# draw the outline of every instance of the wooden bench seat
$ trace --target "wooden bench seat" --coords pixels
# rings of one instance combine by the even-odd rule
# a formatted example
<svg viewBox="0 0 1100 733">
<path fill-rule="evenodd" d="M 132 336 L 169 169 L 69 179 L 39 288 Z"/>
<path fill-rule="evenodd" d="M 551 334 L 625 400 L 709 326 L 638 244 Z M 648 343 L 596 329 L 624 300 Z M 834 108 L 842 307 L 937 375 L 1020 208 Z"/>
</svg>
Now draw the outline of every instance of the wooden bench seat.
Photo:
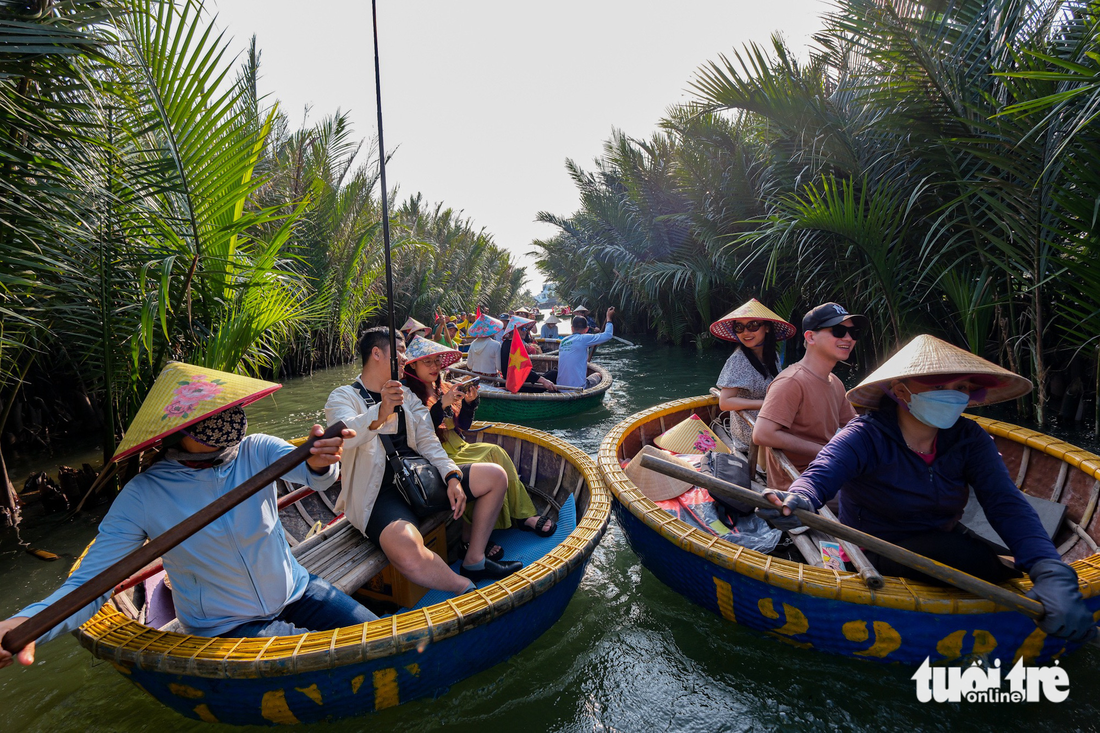
<svg viewBox="0 0 1100 733">
<path fill-rule="evenodd" d="M 348 521 L 346 517 L 341 517 L 335 523 L 291 549 L 292 554 L 309 572 L 326 580 L 345 593 L 352 593 L 389 564 L 385 554 Z M 442 512 L 422 521 L 419 526 L 420 533 L 425 536 L 446 522 L 451 513 Z"/>
</svg>

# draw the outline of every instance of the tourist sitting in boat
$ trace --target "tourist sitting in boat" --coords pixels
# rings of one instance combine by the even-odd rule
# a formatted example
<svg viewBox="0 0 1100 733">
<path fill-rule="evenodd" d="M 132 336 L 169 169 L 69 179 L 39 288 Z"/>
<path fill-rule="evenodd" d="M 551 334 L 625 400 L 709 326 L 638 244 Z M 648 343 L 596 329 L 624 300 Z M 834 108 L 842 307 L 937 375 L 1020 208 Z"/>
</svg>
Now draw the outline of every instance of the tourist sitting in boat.
<svg viewBox="0 0 1100 733">
<path fill-rule="evenodd" d="M 469 370 L 485 376 L 498 377 L 500 362 L 501 342 L 494 337 L 504 332 L 504 324 L 499 320 L 484 314 L 473 322 L 469 329 L 469 334 L 474 340 L 469 349 L 467 356 L 467 365 Z"/>
<path fill-rule="evenodd" d="M 761 446 L 781 449 L 799 471 L 803 471 L 839 428 L 855 417 L 855 411 L 845 397 L 843 384 L 832 372 L 838 362 L 846 360 L 868 322 L 863 315 L 850 314 L 838 303 L 826 303 L 816 307 L 803 316 L 802 325 L 806 346 L 806 354 L 800 361 L 784 369 L 768 388 L 752 434 L 753 442 Z M 770 488 L 787 489 L 792 481 L 769 450 L 767 460 L 767 483 Z"/>
<path fill-rule="evenodd" d="M 479 401 L 477 384 L 467 388 L 460 384 L 452 384 L 442 381 L 442 370 L 460 359 L 460 353 L 427 341 L 416 341 L 406 352 L 405 381 L 410 390 L 429 410 L 436 434 L 446 452 L 458 466 L 494 464 L 507 474 L 508 487 L 506 496 L 493 529 L 507 529 L 513 526 L 545 536 L 552 535 L 557 525 L 548 516 L 538 516 L 533 503 L 508 453 L 501 446 L 491 443 L 467 443 L 460 433 L 470 431 Z M 463 529 L 463 544 L 468 547 L 470 541 L 473 512 L 467 507 Z M 503 556 L 503 549 L 491 544 L 486 550 L 486 557 L 496 561 Z"/>
<path fill-rule="evenodd" d="M 572 313 L 574 317 L 579 316 L 583 316 L 586 321 L 589 334 L 590 333 L 599 333 L 601 329 L 600 329 L 596 320 L 591 314 L 588 308 L 582 304 L 572 309 Z"/>
<path fill-rule="evenodd" d="M 444 315 L 441 311 L 437 311 L 435 318 L 436 326 L 432 336 L 432 340 L 449 348 L 457 349 L 460 344 L 460 340 L 458 336 L 458 323 Z"/>
<path fill-rule="evenodd" d="M 458 467 L 442 448 L 426 407 L 407 387 L 390 378 L 390 331 L 383 327 L 366 330 L 358 343 L 363 362 L 361 373 L 352 385 L 340 387 L 331 393 L 324 409 L 330 424 L 341 420 L 358 433 L 346 441 L 341 490 L 335 510 L 344 512 L 351 524 L 382 549 L 388 559 L 406 578 L 422 586 L 461 594 L 473 588 L 472 581 L 501 578 L 521 568 L 521 563 L 485 559 L 484 551 L 507 492 L 507 475 L 498 465 L 482 464 Z M 470 548 L 457 575 L 440 556 L 427 549 L 418 528 L 420 520 L 399 491 L 380 434 L 391 435 L 394 449 L 403 456 L 419 455 L 429 460 L 446 482 L 454 519 L 462 517 L 468 502 L 474 501 Z M 399 364 L 403 362 L 406 348 L 403 339 L 396 339 Z"/>
<path fill-rule="evenodd" d="M 776 342 L 791 338 L 797 332 L 794 326 L 780 317 L 757 300 L 753 299 L 729 313 L 711 325 L 709 330 L 715 337 L 734 342 L 736 346 L 722 369 L 716 384 L 720 389 L 719 406 L 721 410 L 744 412 L 755 418 L 764 401 L 768 387 L 779 373 L 780 367 L 776 347 Z M 752 443 L 752 432 L 746 420 L 730 419 L 730 434 L 747 447 Z"/>
<path fill-rule="evenodd" d="M 170 363 L 150 391 L 113 459 L 118 461 L 160 445 L 166 447 L 157 461 L 129 481 L 115 498 L 84 558 L 62 586 L 47 598 L 21 610 L 0 625 L 0 637 L 134 551 L 202 509 L 295 449 L 280 438 L 259 434 L 246 436 L 247 420 L 242 406 L 275 391 L 280 385 L 186 364 Z M 163 565 L 170 579 L 175 613 L 185 633 L 200 636 L 259 637 L 327 630 L 371 621 L 377 617 L 349 596 L 305 570 L 291 554 L 279 518 L 274 482 L 163 555 Z M 342 443 L 356 435 L 350 428 L 341 437 L 316 441 L 306 462 L 284 475 L 290 481 L 324 490 L 336 481 Z M 110 593 L 76 613 L 37 641 L 44 642 L 79 628 L 109 599 Z M 33 643 L 16 656 L 23 665 L 33 662 Z M 0 649 L 0 668 L 11 663 L 12 655 Z M 324 430 L 315 424 L 311 433 L 318 437 Z"/>
<path fill-rule="evenodd" d="M 505 312 L 499 315 L 499 320 L 504 328 L 507 327 L 513 315 L 509 312 Z M 501 342 L 503 339 L 503 335 L 504 331 L 502 330 L 493 337 L 496 341 Z"/>
<path fill-rule="evenodd" d="M 1034 510 L 1012 480 L 992 438 L 974 421 L 960 418 L 967 406 L 979 406 L 1015 399 L 1031 391 L 1031 381 L 929 335 L 918 336 L 847 394 L 851 402 L 870 411 L 854 420 L 829 442 L 787 492 L 765 492 L 780 509 L 762 510 L 766 518 L 785 530 L 799 523 L 789 510 L 818 508 L 841 490 L 839 518 L 843 523 L 995 584 L 1028 572 L 1034 585 L 1031 594 L 1044 605 L 1047 614 L 1037 623 L 1045 633 L 1080 641 L 1095 634 L 1094 621 L 1080 594 L 1076 572 L 1062 560 Z M 1014 567 L 1006 566 L 991 547 L 969 533 L 958 523 L 969 497 L 971 486 L 988 520 L 1013 553 Z M 870 551 L 866 556 L 884 574 L 932 581 L 921 573 Z"/>
<path fill-rule="evenodd" d="M 560 323 L 560 319 L 551 313 L 544 321 L 540 333 L 541 338 L 546 339 L 558 339 L 559 337 L 558 323 Z"/>
<path fill-rule="evenodd" d="M 416 338 L 421 337 L 430 338 L 432 332 L 431 328 L 415 319 L 410 316 L 400 330 L 407 344 Z"/>
<path fill-rule="evenodd" d="M 546 378 L 552 380 L 559 386 L 575 388 L 585 388 L 594 386 L 599 383 L 600 375 L 594 374 L 589 378 L 587 371 L 589 348 L 607 342 L 615 336 L 612 320 L 616 308 L 612 307 L 607 310 L 605 332 L 597 334 L 589 333 L 588 319 L 579 315 L 572 317 L 572 333 L 561 341 L 558 353 L 558 368 L 546 374 Z"/>
</svg>

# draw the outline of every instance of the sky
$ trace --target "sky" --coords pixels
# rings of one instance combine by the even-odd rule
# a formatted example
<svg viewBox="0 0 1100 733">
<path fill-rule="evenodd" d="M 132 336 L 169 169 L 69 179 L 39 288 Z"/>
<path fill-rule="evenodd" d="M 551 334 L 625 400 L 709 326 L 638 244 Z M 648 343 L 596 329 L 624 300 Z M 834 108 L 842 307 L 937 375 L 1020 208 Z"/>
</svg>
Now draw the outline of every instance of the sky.
<svg viewBox="0 0 1100 733">
<path fill-rule="evenodd" d="M 578 194 L 564 167 L 567 158 L 590 170 L 614 129 L 641 140 L 651 136 L 668 107 L 692 99 L 689 85 L 699 66 L 752 42 L 767 45 L 776 32 L 802 57 L 828 6 L 825 0 L 558 0 L 554 2 L 487 0 L 378 0 L 378 13 L 384 144 L 391 160 L 386 169 L 388 185 L 403 199 L 415 193 L 459 211 L 527 266 L 529 288 L 537 293 L 543 280 L 529 255 L 532 240 L 554 236 L 557 228 L 534 221 L 541 210 L 568 217 L 578 206 Z M 349 111 L 356 135 L 369 141 L 377 133 L 370 0 L 332 0 L 307 3 L 285 0 L 216 0 L 208 3 L 233 52 L 243 54 L 254 33 L 261 53 L 260 93 L 278 101 L 294 127 L 306 118 L 313 123 L 339 110 Z"/>
</svg>

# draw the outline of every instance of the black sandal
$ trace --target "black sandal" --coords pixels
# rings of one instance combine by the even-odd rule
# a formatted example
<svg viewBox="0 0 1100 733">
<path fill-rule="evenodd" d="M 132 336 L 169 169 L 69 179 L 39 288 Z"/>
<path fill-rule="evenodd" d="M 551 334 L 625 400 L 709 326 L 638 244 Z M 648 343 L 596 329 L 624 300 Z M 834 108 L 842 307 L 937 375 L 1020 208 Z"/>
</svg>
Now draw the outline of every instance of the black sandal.
<svg viewBox="0 0 1100 733">
<path fill-rule="evenodd" d="M 504 549 L 495 543 L 489 542 L 486 547 L 484 557 L 495 562 L 503 558 L 504 554 Z M 465 558 L 469 548 L 469 542 L 460 542 L 459 546 L 462 558 Z"/>
<path fill-rule="evenodd" d="M 524 531 L 532 532 L 541 537 L 549 537 L 553 535 L 557 527 L 554 521 L 548 515 L 542 515 L 537 518 L 534 528 L 526 524 L 526 519 L 520 520 L 519 524 L 519 528 Z"/>
</svg>

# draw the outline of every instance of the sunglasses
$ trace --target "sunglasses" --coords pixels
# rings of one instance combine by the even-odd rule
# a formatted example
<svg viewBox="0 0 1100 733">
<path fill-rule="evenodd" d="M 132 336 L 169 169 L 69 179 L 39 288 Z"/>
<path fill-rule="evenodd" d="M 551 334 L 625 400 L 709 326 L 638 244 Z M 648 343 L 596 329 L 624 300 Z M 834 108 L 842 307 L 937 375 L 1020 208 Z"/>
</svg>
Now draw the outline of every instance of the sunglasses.
<svg viewBox="0 0 1100 733">
<path fill-rule="evenodd" d="M 761 329 L 766 323 L 759 321 L 750 321 L 747 323 L 742 323 L 735 320 L 732 324 L 732 330 L 737 334 L 743 333 L 745 330 L 754 333 Z"/>
<path fill-rule="evenodd" d="M 834 337 L 838 339 L 844 338 L 846 335 L 850 335 L 853 340 L 858 340 L 862 334 L 862 328 L 858 326 L 852 326 L 836 325 L 829 328 Z"/>
</svg>

